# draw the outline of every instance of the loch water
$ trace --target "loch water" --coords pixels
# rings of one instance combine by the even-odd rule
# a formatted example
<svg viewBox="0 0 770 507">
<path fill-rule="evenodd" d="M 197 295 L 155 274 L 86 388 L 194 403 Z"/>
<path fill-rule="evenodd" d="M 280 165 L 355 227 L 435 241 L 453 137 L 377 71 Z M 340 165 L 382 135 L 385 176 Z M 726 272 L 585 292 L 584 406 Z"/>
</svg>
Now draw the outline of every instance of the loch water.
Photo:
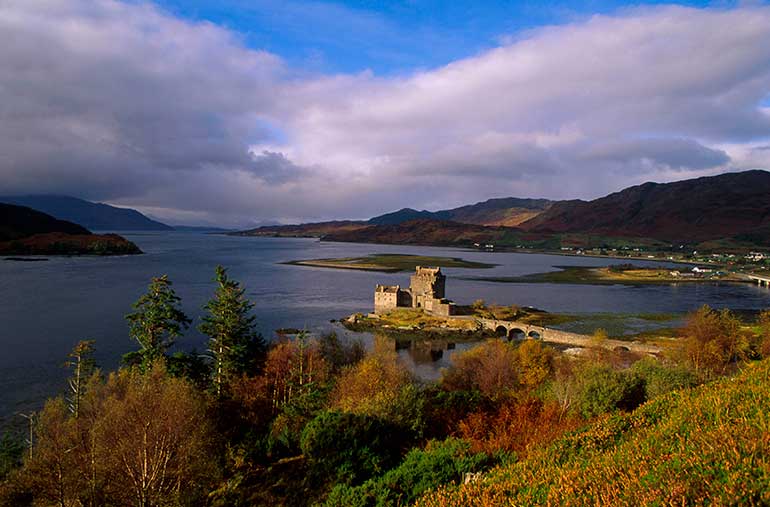
<svg viewBox="0 0 770 507">
<path fill-rule="evenodd" d="M 770 289 L 739 284 L 638 286 L 618 285 L 510 284 L 466 279 L 470 277 L 504 277 L 551 271 L 557 266 L 600 266 L 624 261 L 585 257 L 474 251 L 449 248 L 321 242 L 315 239 L 242 237 L 186 232 L 138 233 L 124 233 L 146 253 L 138 256 L 110 257 L 49 257 L 47 262 L 0 261 L 0 347 L 0 422 L 14 417 L 15 412 L 38 409 L 46 398 L 64 391 L 67 373 L 63 366 L 68 352 L 79 339 L 96 339 L 97 361 L 105 370 L 118 366 L 121 355 L 136 348 L 127 335 L 126 315 L 134 301 L 144 293 L 151 277 L 167 274 L 194 324 L 177 345 L 183 349 L 205 350 L 205 340 L 196 329 L 203 306 L 214 290 L 213 271 L 218 263 L 228 268 L 230 275 L 246 287 L 263 335 L 272 338 L 275 328 L 288 327 L 320 332 L 330 329 L 349 336 L 348 332 L 329 321 L 357 312 L 370 312 L 375 283 L 408 285 L 408 273 L 386 273 L 306 267 L 282 264 L 292 260 L 361 256 L 374 253 L 396 253 L 456 257 L 498 265 L 490 269 L 443 269 L 447 276 L 447 296 L 462 305 L 478 299 L 497 303 L 530 306 L 554 312 L 581 313 L 684 313 L 707 303 L 715 308 L 756 309 L 770 307 Z M 438 350 L 402 349 L 402 354 L 420 374 L 429 377 L 447 362 L 452 353 L 468 346 L 449 344 Z M 637 260 L 634 264 L 653 264 Z"/>
</svg>

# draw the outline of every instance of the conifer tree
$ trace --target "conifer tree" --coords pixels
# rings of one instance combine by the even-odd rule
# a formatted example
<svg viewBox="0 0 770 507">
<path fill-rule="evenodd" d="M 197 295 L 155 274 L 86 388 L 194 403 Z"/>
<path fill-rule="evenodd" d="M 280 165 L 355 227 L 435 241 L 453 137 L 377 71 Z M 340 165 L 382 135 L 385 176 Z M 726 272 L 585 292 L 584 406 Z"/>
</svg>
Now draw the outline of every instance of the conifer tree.
<svg viewBox="0 0 770 507">
<path fill-rule="evenodd" d="M 167 275 L 153 278 L 147 293 L 139 298 L 133 307 L 136 311 L 125 317 L 129 322 L 130 336 L 140 344 L 141 350 L 137 353 L 124 355 L 124 361 L 128 363 L 139 362 L 144 369 L 158 358 L 163 358 L 167 349 L 172 346 L 176 338 L 180 336 L 183 330 L 188 328 L 192 321 L 187 316 L 179 307 L 181 300 L 176 294 Z"/>
<path fill-rule="evenodd" d="M 67 367 L 72 369 L 72 375 L 68 380 L 70 392 L 70 397 L 68 401 L 69 408 L 76 419 L 79 415 L 80 403 L 85 391 L 85 387 L 88 379 L 93 373 L 96 366 L 93 357 L 95 340 L 80 340 L 69 355 L 70 360 L 66 364 Z"/>
<path fill-rule="evenodd" d="M 250 314 L 254 305 L 244 296 L 245 290 L 238 282 L 229 278 L 225 267 L 217 266 L 215 280 L 218 285 L 214 296 L 204 307 L 208 312 L 199 328 L 201 332 L 209 336 L 209 351 L 213 360 L 212 379 L 217 395 L 221 395 L 233 377 L 256 368 L 262 360 L 266 350 L 265 342 L 256 329 L 256 317 Z"/>
</svg>

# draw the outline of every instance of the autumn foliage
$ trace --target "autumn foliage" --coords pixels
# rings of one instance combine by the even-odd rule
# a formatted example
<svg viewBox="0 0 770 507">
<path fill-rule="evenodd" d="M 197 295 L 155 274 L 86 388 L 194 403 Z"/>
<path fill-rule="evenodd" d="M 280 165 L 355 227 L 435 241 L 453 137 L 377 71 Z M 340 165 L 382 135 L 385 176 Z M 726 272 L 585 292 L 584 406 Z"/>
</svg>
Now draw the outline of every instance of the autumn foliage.
<svg viewBox="0 0 770 507">
<path fill-rule="evenodd" d="M 37 443 L 13 487 L 3 493 L 11 497 L 25 494 L 23 489 L 46 505 L 132 505 L 146 507 L 203 498 L 217 476 L 217 468 L 210 451 L 217 440 L 206 416 L 204 399 L 187 382 L 169 376 L 160 362 L 144 375 L 136 369 L 125 369 L 113 374 L 104 382 L 94 376 L 81 403 L 78 417 L 72 415 L 61 398 L 49 401 L 39 415 L 35 437 Z"/>
</svg>

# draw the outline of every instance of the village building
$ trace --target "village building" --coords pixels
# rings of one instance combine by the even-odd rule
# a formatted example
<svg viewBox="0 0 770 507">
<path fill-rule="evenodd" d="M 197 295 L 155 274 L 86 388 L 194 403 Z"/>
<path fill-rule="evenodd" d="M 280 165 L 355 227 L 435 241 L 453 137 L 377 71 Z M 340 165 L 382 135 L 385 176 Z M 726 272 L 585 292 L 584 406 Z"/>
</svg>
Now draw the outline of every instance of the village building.
<svg viewBox="0 0 770 507">
<path fill-rule="evenodd" d="M 403 288 L 399 285 L 377 285 L 374 294 L 374 314 L 381 314 L 386 313 L 396 308 L 421 308 L 427 313 L 443 316 L 453 315 L 455 311 L 455 304 L 445 298 L 445 290 L 446 278 L 439 267 L 427 267 L 417 266 L 415 272 L 410 278 L 410 288 Z"/>
</svg>

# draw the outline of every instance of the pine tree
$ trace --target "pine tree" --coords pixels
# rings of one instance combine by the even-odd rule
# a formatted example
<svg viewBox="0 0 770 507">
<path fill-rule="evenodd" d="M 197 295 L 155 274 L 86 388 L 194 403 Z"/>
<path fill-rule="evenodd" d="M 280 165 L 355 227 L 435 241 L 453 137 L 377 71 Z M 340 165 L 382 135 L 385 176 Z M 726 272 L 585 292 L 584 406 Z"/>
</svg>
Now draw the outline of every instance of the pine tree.
<svg viewBox="0 0 770 507">
<path fill-rule="evenodd" d="M 157 359 L 165 357 L 165 352 L 192 322 L 179 307 L 181 301 L 172 288 L 172 283 L 166 275 L 159 277 L 153 278 L 146 294 L 141 297 L 133 306 L 136 311 L 125 317 L 129 322 L 130 336 L 140 344 L 141 350 L 137 353 L 124 355 L 124 361 L 130 363 L 139 362 L 144 370 Z"/>
<path fill-rule="evenodd" d="M 203 307 L 208 312 L 199 328 L 201 332 L 209 336 L 209 351 L 213 360 L 212 379 L 217 396 L 222 394 L 229 382 L 234 376 L 254 370 L 264 358 L 266 347 L 264 340 L 256 330 L 256 317 L 250 314 L 254 305 L 244 296 L 245 290 L 238 282 L 229 278 L 226 269 L 217 265 L 215 281 L 218 285 L 214 297 Z"/>
<path fill-rule="evenodd" d="M 80 403 L 85 391 L 85 386 L 88 379 L 93 373 L 96 366 L 93 357 L 95 340 L 80 340 L 68 356 L 71 358 L 65 365 L 72 370 L 72 376 L 68 381 L 71 396 L 68 400 L 69 408 L 76 419 L 79 415 Z"/>
</svg>

